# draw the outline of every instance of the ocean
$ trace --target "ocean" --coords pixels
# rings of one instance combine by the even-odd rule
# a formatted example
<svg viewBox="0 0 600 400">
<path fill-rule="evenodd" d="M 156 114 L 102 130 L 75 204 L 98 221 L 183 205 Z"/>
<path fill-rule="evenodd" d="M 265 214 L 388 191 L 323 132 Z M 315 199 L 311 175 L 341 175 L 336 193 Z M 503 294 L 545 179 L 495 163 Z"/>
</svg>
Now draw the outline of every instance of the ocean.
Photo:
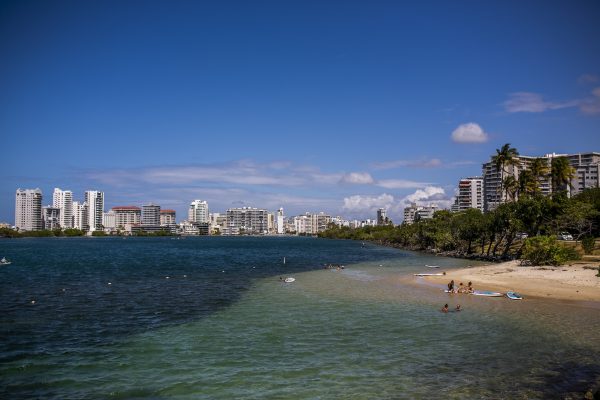
<svg viewBox="0 0 600 400">
<path fill-rule="evenodd" d="M 529 298 L 522 301 L 461 295 L 449 296 L 440 288 L 411 275 L 433 264 L 449 269 L 475 264 L 471 261 L 439 257 L 353 241 L 292 237 L 169 237 L 161 238 L 33 238 L 0 240 L 0 254 L 14 262 L 0 268 L 0 397 L 4 399 L 37 398 L 64 399 L 426 399 L 547 399 L 580 396 L 590 387 L 600 384 L 600 309 L 597 304 Z M 463 312 L 443 314 L 438 310 L 447 302 L 452 309 L 460 300 Z M 345 265 L 343 270 L 323 268 L 329 263 Z M 285 284 L 281 278 L 294 277 L 296 282 Z"/>
</svg>

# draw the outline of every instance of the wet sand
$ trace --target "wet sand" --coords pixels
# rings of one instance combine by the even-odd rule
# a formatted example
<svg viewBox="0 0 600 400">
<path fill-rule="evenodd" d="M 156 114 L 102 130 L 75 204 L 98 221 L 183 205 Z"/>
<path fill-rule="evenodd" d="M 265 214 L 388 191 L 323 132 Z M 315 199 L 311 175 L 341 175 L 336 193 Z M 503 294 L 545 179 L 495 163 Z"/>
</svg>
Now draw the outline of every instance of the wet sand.
<svg viewBox="0 0 600 400">
<path fill-rule="evenodd" d="M 547 266 L 541 267 L 521 266 L 519 261 L 510 261 L 505 263 L 465 268 L 453 270 L 447 270 L 445 276 L 426 277 L 428 282 L 445 285 L 453 279 L 457 288 L 460 282 L 466 284 L 471 281 L 475 290 L 515 291 L 525 296 L 529 296 L 569 300 L 592 301 L 600 301 L 600 277 L 595 276 L 598 272 L 598 263 L 582 263 L 555 267 Z M 585 269 L 584 266 L 596 268 L 594 269 Z"/>
</svg>

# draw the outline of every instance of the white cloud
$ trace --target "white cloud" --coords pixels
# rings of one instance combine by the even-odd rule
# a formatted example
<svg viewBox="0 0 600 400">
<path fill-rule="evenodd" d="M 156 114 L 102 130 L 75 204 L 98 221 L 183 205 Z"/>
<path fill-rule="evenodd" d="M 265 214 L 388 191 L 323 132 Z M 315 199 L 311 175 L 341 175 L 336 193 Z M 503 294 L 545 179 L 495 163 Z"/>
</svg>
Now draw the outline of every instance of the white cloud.
<svg viewBox="0 0 600 400">
<path fill-rule="evenodd" d="M 540 94 L 528 92 L 518 92 L 510 94 L 509 99 L 503 103 L 506 111 L 511 113 L 522 112 L 538 113 L 551 110 L 574 107 L 579 104 L 579 100 L 574 100 L 563 102 L 546 102 Z"/>
<path fill-rule="evenodd" d="M 423 168 L 432 168 L 441 166 L 442 164 L 441 160 L 437 158 L 431 158 L 433 159 L 411 160 L 397 160 L 379 163 L 375 163 L 371 166 L 376 169 L 391 169 L 400 167 Z"/>
<path fill-rule="evenodd" d="M 357 213 L 371 214 L 379 208 L 390 208 L 394 201 L 394 196 L 385 193 L 376 197 L 356 195 L 344 198 L 344 202 L 343 209 L 352 213 Z"/>
<path fill-rule="evenodd" d="M 380 180 L 376 182 L 376 185 L 387 189 L 406 189 L 425 187 L 428 183 L 422 182 L 417 182 L 408 180 L 396 179 L 388 179 L 386 180 Z"/>
<path fill-rule="evenodd" d="M 412 194 L 407 196 L 403 199 L 411 203 L 418 202 L 436 200 L 443 200 L 445 195 L 445 191 L 442 187 L 428 186 L 426 188 L 420 189 L 416 191 Z"/>
<path fill-rule="evenodd" d="M 600 87 L 596 87 L 592 92 L 592 97 L 587 98 L 581 101 L 580 106 L 580 110 L 585 114 L 592 115 L 596 114 L 600 114 Z"/>
<path fill-rule="evenodd" d="M 341 178 L 340 182 L 344 183 L 355 184 L 370 184 L 374 183 L 374 179 L 369 173 L 363 172 L 354 172 L 352 173 L 346 174 Z"/>
<path fill-rule="evenodd" d="M 454 142 L 461 143 L 482 143 L 488 141 L 488 134 L 482 129 L 480 125 L 471 122 L 459 125 L 452 133 L 451 137 Z"/>
</svg>

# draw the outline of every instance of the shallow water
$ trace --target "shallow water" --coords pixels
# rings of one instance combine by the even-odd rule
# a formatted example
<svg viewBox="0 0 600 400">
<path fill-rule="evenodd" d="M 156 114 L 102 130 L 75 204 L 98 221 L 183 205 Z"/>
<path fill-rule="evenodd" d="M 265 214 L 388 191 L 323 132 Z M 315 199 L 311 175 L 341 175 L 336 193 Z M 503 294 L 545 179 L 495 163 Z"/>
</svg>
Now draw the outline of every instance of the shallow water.
<svg viewBox="0 0 600 400">
<path fill-rule="evenodd" d="M 570 393 L 580 394 L 600 380 L 600 309 L 594 304 L 529 299 L 517 302 L 502 298 L 480 298 L 464 295 L 449 295 L 411 275 L 430 263 L 453 269 L 472 262 L 441 258 L 353 242 L 299 238 L 228 238 L 212 237 L 175 240 L 168 238 L 29 239 L 0 241 L 0 254 L 15 262 L 1 271 L 0 288 L 0 395 L 4 398 L 113 398 L 250 399 L 279 398 L 291 399 L 456 398 L 516 399 L 561 398 Z M 438 311 L 445 302 L 453 306 L 460 301 L 463 312 L 443 314 Z M 324 263 L 345 263 L 344 271 L 322 269 Z M 281 283 L 278 277 L 295 276 L 295 283 Z"/>
</svg>

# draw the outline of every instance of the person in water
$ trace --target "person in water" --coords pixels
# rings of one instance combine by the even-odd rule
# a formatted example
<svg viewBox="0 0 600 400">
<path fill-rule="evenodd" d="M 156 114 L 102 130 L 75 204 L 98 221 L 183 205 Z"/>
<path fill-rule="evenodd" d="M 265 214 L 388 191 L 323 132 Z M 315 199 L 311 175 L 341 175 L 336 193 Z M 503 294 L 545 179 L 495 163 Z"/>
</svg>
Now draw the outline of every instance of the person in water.
<svg viewBox="0 0 600 400">
<path fill-rule="evenodd" d="M 446 313 L 448 313 L 448 304 L 445 304 L 443 308 L 442 307 L 441 312 Z"/>
<path fill-rule="evenodd" d="M 457 304 L 455 310 L 455 312 L 457 312 L 461 311 L 461 307 L 460 304 Z"/>
</svg>

